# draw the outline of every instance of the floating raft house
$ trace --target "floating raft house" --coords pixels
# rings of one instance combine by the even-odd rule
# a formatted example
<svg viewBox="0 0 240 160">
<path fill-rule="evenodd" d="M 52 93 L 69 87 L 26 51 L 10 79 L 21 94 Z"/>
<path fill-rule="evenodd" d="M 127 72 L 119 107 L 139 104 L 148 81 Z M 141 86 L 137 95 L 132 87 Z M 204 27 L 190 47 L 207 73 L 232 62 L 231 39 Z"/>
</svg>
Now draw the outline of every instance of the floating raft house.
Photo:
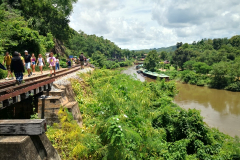
<svg viewBox="0 0 240 160">
<path fill-rule="evenodd" d="M 138 69 L 143 67 L 143 64 L 139 64 L 141 65 L 137 65 L 136 68 L 137 69 Z"/>
<path fill-rule="evenodd" d="M 164 74 L 160 74 L 155 72 L 148 71 L 147 69 L 141 68 L 138 70 L 141 74 L 142 73 L 146 76 L 150 77 L 151 78 L 157 78 L 157 77 L 166 79 L 168 81 L 169 80 L 169 76 Z"/>
</svg>

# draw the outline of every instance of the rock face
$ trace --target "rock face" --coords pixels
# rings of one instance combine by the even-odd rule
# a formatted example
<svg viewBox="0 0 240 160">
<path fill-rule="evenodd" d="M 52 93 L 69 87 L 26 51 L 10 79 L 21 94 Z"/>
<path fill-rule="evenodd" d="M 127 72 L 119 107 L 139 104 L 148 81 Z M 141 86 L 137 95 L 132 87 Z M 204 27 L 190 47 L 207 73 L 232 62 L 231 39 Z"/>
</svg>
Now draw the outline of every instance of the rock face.
<svg viewBox="0 0 240 160">
<path fill-rule="evenodd" d="M 61 159 L 57 152 L 54 148 L 49 140 L 44 133 L 43 135 L 29 136 L 0 136 L 0 160 L 61 160 Z"/>
<path fill-rule="evenodd" d="M 59 54 L 59 56 L 61 56 L 68 57 L 66 53 L 66 48 L 63 43 L 59 40 L 58 39 L 54 39 L 55 44 L 53 49 L 51 51 L 55 53 Z"/>
</svg>

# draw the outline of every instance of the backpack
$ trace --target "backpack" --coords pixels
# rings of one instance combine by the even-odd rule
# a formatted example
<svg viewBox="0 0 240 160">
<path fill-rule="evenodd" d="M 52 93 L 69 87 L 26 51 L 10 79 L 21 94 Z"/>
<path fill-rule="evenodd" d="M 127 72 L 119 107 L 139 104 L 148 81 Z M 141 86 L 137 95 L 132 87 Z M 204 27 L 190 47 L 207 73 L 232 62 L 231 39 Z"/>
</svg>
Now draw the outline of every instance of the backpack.
<svg viewBox="0 0 240 160">
<path fill-rule="evenodd" d="M 7 57 L 6 55 L 4 58 L 5 61 L 13 59 L 12 58 L 12 56 L 10 55 Z"/>
<path fill-rule="evenodd" d="M 83 61 L 84 59 L 82 55 L 80 55 L 80 61 Z"/>
</svg>

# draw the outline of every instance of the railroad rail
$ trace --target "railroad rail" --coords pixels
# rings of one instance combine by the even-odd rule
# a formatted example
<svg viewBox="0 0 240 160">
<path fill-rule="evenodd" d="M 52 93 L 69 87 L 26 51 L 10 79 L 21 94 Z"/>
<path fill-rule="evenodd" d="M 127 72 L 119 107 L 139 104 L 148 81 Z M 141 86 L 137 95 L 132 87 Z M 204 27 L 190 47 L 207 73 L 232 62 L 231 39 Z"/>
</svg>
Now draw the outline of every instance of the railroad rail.
<svg viewBox="0 0 240 160">
<path fill-rule="evenodd" d="M 5 88 L 8 87 L 16 85 L 16 80 L 12 80 L 5 82 L 1 82 L 0 85 L 0 90 Z M 37 79 L 35 78 L 40 78 L 49 77 L 49 74 L 42 74 L 44 75 L 40 75 L 36 77 L 37 76 L 33 77 L 32 77 L 24 79 L 24 82 L 28 82 Z M 64 72 L 68 70 L 67 68 L 64 68 L 55 72 L 58 74 Z M 80 67 L 80 65 L 76 65 L 71 68 L 71 69 L 76 67 Z"/>
<path fill-rule="evenodd" d="M 25 79 L 24 78 L 25 83 L 18 85 L 16 85 L 16 80 L 0 83 L 0 110 L 5 108 L 10 105 L 21 101 L 21 99 L 25 99 L 29 97 L 29 95 L 31 95 L 38 94 L 38 93 L 49 89 L 50 87 L 51 89 L 52 84 L 55 80 L 57 78 L 61 77 L 79 70 L 80 66 L 81 65 L 76 65 L 69 69 L 62 69 L 58 71 L 57 71 L 55 76 L 51 77 L 47 74 L 42 75 Z"/>
</svg>

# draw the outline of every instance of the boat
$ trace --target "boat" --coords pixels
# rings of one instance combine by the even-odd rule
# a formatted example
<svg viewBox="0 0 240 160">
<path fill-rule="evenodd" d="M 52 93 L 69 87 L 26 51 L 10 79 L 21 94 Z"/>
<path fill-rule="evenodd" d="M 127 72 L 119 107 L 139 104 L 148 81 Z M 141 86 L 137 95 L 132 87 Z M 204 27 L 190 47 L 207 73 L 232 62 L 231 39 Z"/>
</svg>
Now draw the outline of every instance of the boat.
<svg viewBox="0 0 240 160">
<path fill-rule="evenodd" d="M 143 64 L 139 64 L 141 65 L 137 65 L 136 68 L 137 69 L 139 69 L 143 67 Z"/>
<path fill-rule="evenodd" d="M 155 72 L 148 71 L 147 69 L 141 68 L 136 72 L 139 73 L 143 73 L 143 75 L 153 79 L 155 79 L 159 77 L 159 78 L 164 79 L 167 81 L 169 81 L 169 76 L 164 74 L 160 74 Z"/>
</svg>

